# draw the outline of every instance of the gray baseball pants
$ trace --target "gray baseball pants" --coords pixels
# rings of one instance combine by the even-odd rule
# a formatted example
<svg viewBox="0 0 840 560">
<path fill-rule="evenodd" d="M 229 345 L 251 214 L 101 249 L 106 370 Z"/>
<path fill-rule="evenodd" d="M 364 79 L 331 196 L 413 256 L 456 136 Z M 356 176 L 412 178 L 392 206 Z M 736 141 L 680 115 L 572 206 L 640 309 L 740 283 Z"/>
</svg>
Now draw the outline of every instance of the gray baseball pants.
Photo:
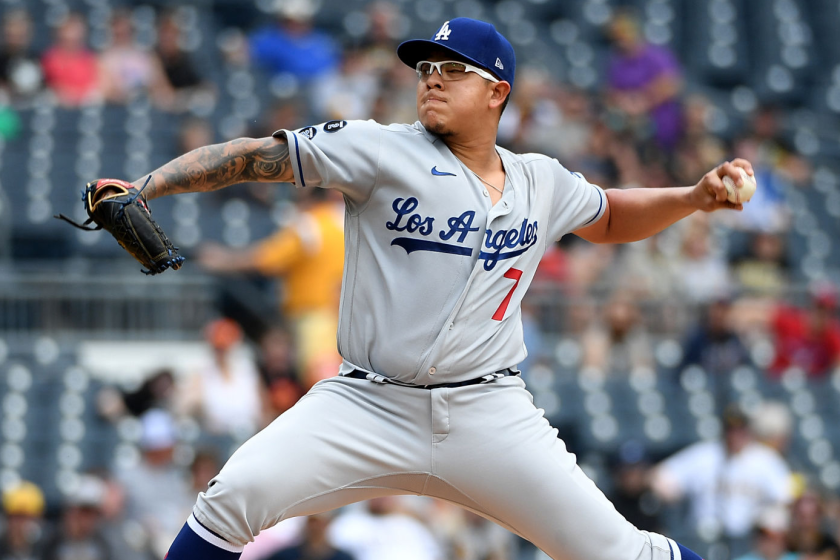
<svg viewBox="0 0 840 560">
<path fill-rule="evenodd" d="M 526 538 L 556 560 L 671 560 L 680 558 L 676 543 L 660 535 L 639 530 L 625 520 L 581 469 L 534 402 L 520 377 L 507 377 L 489 384 L 427 390 L 338 377 L 319 382 L 292 408 L 238 449 L 198 500 L 193 513 L 200 523 L 234 545 L 243 546 L 261 531 L 289 517 L 313 514 L 377 496 L 400 494 L 426 495 L 440 498 L 471 510 Z"/>
</svg>

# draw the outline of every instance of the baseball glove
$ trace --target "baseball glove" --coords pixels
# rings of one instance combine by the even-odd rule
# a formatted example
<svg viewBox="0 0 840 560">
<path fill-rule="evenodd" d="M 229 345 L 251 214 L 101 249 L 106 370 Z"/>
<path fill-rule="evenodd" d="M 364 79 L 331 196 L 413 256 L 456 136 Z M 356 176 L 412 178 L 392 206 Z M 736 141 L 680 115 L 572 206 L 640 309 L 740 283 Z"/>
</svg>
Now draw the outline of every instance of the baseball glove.
<svg viewBox="0 0 840 560">
<path fill-rule="evenodd" d="M 146 268 L 143 272 L 148 275 L 158 274 L 170 268 L 176 270 L 180 268 L 185 259 L 177 253 L 178 248 L 173 246 L 157 223 L 152 219 L 148 205 L 140 195 L 145 186 L 139 190 L 128 182 L 115 179 L 98 179 L 87 184 L 81 196 L 89 219 L 80 224 L 61 214 L 56 217 L 86 231 L 106 230 L 116 239 L 118 243 Z M 94 222 L 97 227 L 85 227 Z"/>
</svg>

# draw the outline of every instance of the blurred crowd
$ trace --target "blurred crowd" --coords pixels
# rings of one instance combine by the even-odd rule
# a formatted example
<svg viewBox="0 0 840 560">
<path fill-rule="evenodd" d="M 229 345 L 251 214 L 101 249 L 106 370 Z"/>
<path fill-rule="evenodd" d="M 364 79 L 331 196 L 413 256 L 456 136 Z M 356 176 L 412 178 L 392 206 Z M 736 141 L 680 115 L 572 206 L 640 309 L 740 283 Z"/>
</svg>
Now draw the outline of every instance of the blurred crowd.
<svg viewBox="0 0 840 560">
<path fill-rule="evenodd" d="M 676 55 L 665 46 L 649 44 L 632 12 L 617 12 L 603 30 L 608 54 L 595 88 L 581 89 L 519 59 L 516 85 L 500 126 L 498 143 L 517 152 L 544 152 L 603 188 L 660 188 L 692 184 L 723 160 L 741 156 L 752 161 L 760 188 L 743 213 L 696 214 L 652 239 L 620 247 L 594 246 L 569 235 L 549 250 L 523 309 L 530 356 L 524 366 L 554 363 L 553 335 L 571 342 L 562 361 L 585 376 L 601 379 L 659 367 L 658 342 L 664 335 L 679 341 L 677 354 L 665 360 L 675 370 L 692 365 L 723 379 L 739 366 L 753 365 L 775 380 L 791 370 L 818 380 L 840 368 L 840 329 L 837 286 L 823 278 L 803 276 L 791 263 L 787 193 L 812 186 L 812 165 L 791 144 L 783 124 L 788 107 L 759 104 L 733 133 L 719 134 L 720 108 L 689 81 Z M 161 558 L 196 499 L 231 451 L 227 448 L 198 449 L 189 462 L 175 460 L 181 418 L 194 418 L 205 432 L 241 442 L 294 404 L 312 384 L 336 372 L 335 334 L 343 255 L 343 201 L 328 191 L 296 193 L 292 215 L 274 235 L 243 249 L 208 243 L 198 247 L 197 260 L 208 274 L 257 275 L 277 280 L 280 296 L 274 324 L 255 327 L 224 318 L 207 325 L 204 334 L 211 359 L 194 372 L 157 371 L 133 391 L 109 388 L 99 395 L 100 414 L 112 422 L 135 416 L 142 427 L 141 456 L 133 465 L 84 474 L 62 504 L 49 509 L 38 487 L 27 481 L 4 491 L 0 560 L 88 560 Z M 51 45 L 37 53 L 33 48 L 32 23 L 26 10 L 7 9 L 3 14 L 0 54 L 0 136 L 12 140 L 20 127 L 15 112 L 49 96 L 64 107 L 127 103 L 140 94 L 182 123 L 179 149 L 186 150 L 239 134 L 262 135 L 332 119 L 374 119 L 382 123 L 415 121 L 415 74 L 394 56 L 405 17 L 396 3 L 372 2 L 354 36 L 338 37 L 317 27 L 317 3 L 293 0 L 276 3 L 275 14 L 253 25 L 226 29 L 217 42 L 222 62 L 227 68 L 247 68 L 271 86 L 275 99 L 247 130 L 220 128 L 207 112 L 222 95 L 218 75 L 203 75 L 187 47 L 178 11 L 159 10 L 152 43 L 138 41 L 131 10 L 112 11 L 107 42 L 93 49 L 84 16 L 70 12 L 55 24 Z M 835 495 L 802 475 L 787 446 L 792 420 L 784 406 L 770 403 L 758 411 L 721 410 L 724 429 L 720 440 L 699 442 L 668 457 L 651 457 L 640 443 L 626 442 L 614 458 L 610 495 L 620 512 L 642 529 L 660 530 L 680 503 L 697 534 L 726 547 L 715 560 L 839 560 L 840 503 Z M 511 560 L 519 558 L 516 538 L 473 514 L 435 500 L 378 499 L 334 513 L 283 522 L 246 548 L 245 559 L 418 559 Z M 547 318 L 546 297 L 564 296 L 563 316 Z"/>
<path fill-rule="evenodd" d="M 48 504 L 39 486 L 25 479 L 3 489 L 3 516 L 0 525 L 0 560 L 149 560 L 162 557 L 190 511 L 197 495 L 205 489 L 234 448 L 296 403 L 311 380 L 301 377 L 292 335 L 282 327 L 268 330 L 257 345 L 248 342 L 236 321 L 224 317 L 210 322 L 203 331 L 207 359 L 185 371 L 168 369 L 151 372 L 142 384 L 130 388 L 108 384 L 97 393 L 97 410 L 102 422 L 111 422 L 123 431 L 129 418 L 137 428 L 138 457 L 102 461 L 101 466 L 83 473 L 66 488 L 61 502 Z M 664 532 L 682 540 L 693 538 L 713 545 L 706 557 L 712 560 L 840 560 L 840 497 L 809 476 L 802 459 L 790 451 L 795 419 L 786 404 L 766 400 L 748 413 L 732 403 L 722 411 L 722 434 L 664 454 L 654 454 L 639 440 L 622 441 L 608 461 L 609 479 L 598 482 L 620 513 L 640 529 Z M 429 498 L 389 496 L 315 516 L 287 520 L 263 532 L 245 549 L 244 560 L 404 560 L 537 560 L 545 557 L 503 528 L 456 506 Z M 185 454 L 186 431 L 198 430 L 207 437 L 192 438 Z"/>
</svg>

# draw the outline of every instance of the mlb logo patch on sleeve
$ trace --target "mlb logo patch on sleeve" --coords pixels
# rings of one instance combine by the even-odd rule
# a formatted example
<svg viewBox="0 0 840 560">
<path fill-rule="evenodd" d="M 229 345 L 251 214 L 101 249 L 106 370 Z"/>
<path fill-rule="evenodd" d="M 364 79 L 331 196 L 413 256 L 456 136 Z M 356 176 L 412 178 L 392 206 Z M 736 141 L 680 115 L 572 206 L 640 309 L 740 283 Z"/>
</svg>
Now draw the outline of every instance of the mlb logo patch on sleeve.
<svg viewBox="0 0 840 560">
<path fill-rule="evenodd" d="M 334 133 L 342 129 L 347 126 L 347 121 L 343 120 L 334 120 L 328 122 L 324 124 L 323 130 L 328 133 Z"/>
<path fill-rule="evenodd" d="M 317 129 L 312 126 L 308 126 L 297 131 L 302 135 L 312 140 L 317 133 Z"/>
</svg>

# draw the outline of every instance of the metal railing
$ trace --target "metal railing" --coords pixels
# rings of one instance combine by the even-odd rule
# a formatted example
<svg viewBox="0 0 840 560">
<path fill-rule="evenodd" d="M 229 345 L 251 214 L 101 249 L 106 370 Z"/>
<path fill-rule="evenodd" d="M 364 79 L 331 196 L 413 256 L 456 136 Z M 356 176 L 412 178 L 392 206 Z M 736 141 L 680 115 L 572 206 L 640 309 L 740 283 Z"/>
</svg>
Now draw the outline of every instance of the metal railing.
<svg viewBox="0 0 840 560">
<path fill-rule="evenodd" d="M 214 289 L 212 279 L 206 277 L 174 274 L 157 276 L 153 280 L 139 275 L 71 276 L 54 273 L 0 273 L 0 333 L 7 335 L 23 335 L 35 333 L 70 334 L 103 339 L 124 339 L 139 336 L 148 339 L 193 338 L 214 314 Z"/>
</svg>

